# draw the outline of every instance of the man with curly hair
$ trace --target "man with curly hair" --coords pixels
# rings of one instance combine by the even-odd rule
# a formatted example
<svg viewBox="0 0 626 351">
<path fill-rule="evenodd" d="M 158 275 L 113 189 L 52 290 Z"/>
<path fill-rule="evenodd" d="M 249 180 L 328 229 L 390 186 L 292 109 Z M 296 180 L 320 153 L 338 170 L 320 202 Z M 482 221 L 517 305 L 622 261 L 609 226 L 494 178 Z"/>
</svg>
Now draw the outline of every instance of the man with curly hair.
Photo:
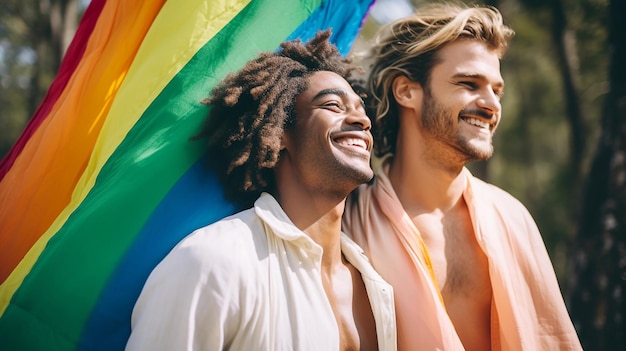
<svg viewBox="0 0 626 351">
<path fill-rule="evenodd" d="M 395 314 L 392 289 L 373 269 L 360 248 L 340 230 L 346 196 L 359 185 L 371 179 L 370 154 L 373 143 L 363 101 L 346 79 L 355 68 L 329 41 L 330 33 L 328 29 L 304 45 L 300 41 L 284 42 L 278 51 L 261 54 L 215 87 L 206 103 L 212 108 L 202 135 L 209 138 L 209 149 L 228 198 L 250 208 L 194 232 L 180 242 L 151 273 L 134 308 L 128 350 L 396 350 Z"/>
<path fill-rule="evenodd" d="M 550 259 L 533 218 L 521 203 L 503 190 L 473 177 L 465 166 L 468 162 L 488 159 L 493 153 L 492 138 L 501 118 L 504 83 L 500 73 L 500 62 L 514 33 L 503 21 L 500 12 L 491 7 L 472 7 L 440 3 L 416 10 L 416 15 L 397 20 L 381 30 L 374 46 L 368 87 L 372 100 L 376 154 L 381 158 L 376 170 L 376 181 L 371 185 L 362 185 L 347 201 L 344 228 L 367 253 L 376 269 L 394 288 L 397 309 L 398 349 L 407 351 L 432 350 L 470 351 L 507 350 L 532 351 L 581 350 L 580 344 L 566 309 Z"/>
</svg>

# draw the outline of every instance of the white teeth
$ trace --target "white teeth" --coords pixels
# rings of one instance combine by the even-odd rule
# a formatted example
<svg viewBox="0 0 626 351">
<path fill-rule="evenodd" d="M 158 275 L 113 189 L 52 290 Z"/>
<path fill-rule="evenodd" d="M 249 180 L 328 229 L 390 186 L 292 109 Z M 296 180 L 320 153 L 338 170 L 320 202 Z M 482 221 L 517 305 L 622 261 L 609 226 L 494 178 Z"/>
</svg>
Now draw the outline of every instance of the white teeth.
<svg viewBox="0 0 626 351">
<path fill-rule="evenodd" d="M 467 123 L 484 128 L 489 128 L 489 123 L 473 118 L 466 118 L 464 119 Z"/>
<path fill-rule="evenodd" d="M 362 148 L 367 149 L 367 146 L 364 140 L 356 138 L 344 138 L 340 140 L 339 139 L 338 144 L 346 146 L 357 146 Z"/>
</svg>

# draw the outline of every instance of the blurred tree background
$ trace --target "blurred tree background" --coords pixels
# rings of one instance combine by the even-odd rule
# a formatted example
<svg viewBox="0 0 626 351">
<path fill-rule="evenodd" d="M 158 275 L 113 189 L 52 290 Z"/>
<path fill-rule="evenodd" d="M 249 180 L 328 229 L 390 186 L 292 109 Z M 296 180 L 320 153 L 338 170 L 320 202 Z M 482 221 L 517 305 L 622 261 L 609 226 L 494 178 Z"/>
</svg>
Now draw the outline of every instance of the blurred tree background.
<svg viewBox="0 0 626 351">
<path fill-rule="evenodd" d="M 569 309 L 585 348 L 591 350 L 625 349 L 624 305 L 622 295 L 626 288 L 626 75 L 626 21 L 618 16 L 626 14 L 626 0 L 498 0 L 467 3 L 494 5 L 500 9 L 507 23 L 517 32 L 502 65 L 502 73 L 506 81 L 506 91 L 503 101 L 504 115 L 494 141 L 496 152 L 491 160 L 469 165 L 474 174 L 509 191 L 526 205 L 537 221 L 553 261 Z M 3 0 L 0 4 L 0 155 L 6 154 L 43 98 L 57 70 L 88 0 Z M 380 25 L 411 12 L 413 7 L 434 1 L 378 0 L 355 45 L 355 51 L 363 48 Z"/>
<path fill-rule="evenodd" d="M 60 65 L 63 55 L 72 39 L 81 15 L 87 3 L 81 0 L 1 0 L 0 5 L 0 154 L 5 155 L 23 130 L 27 122 L 41 102 Z"/>
<path fill-rule="evenodd" d="M 468 165 L 474 174 L 510 192 L 526 205 L 534 217 L 542 233 L 559 279 L 564 297 L 585 350 L 626 350 L 626 308 L 622 298 L 626 287 L 626 155 L 626 21 L 622 18 L 626 13 L 626 0 L 484 0 L 462 2 L 495 6 L 502 11 L 505 21 L 517 32 L 502 63 L 502 73 L 506 83 L 503 118 L 495 137 L 495 154 L 490 160 Z M 367 47 L 367 42 L 381 25 L 406 14 L 416 7 L 435 1 L 377 0 L 354 49 L 359 51 Z"/>
</svg>

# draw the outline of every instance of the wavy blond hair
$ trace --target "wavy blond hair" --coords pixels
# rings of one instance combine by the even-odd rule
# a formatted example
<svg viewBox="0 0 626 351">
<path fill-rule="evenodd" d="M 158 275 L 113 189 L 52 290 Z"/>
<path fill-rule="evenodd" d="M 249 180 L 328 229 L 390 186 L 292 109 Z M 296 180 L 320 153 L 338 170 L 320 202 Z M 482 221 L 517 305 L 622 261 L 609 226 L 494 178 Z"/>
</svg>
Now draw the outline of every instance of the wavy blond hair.
<svg viewBox="0 0 626 351">
<path fill-rule="evenodd" d="M 399 124 L 398 119 L 398 110 L 392 92 L 392 82 L 399 76 L 405 76 L 427 88 L 431 70 L 438 62 L 438 51 L 447 44 L 460 39 L 478 40 L 485 43 L 502 57 L 506 52 L 509 42 L 514 35 L 514 31 L 504 23 L 500 13 L 495 7 L 471 7 L 466 5 L 446 3 L 437 3 L 418 9 L 414 15 L 397 20 L 381 28 L 375 38 L 375 42 L 369 53 L 373 61 L 367 85 L 370 97 L 369 102 L 369 115 L 373 119 L 376 153 L 380 156 L 390 152 L 394 153 Z"/>
</svg>

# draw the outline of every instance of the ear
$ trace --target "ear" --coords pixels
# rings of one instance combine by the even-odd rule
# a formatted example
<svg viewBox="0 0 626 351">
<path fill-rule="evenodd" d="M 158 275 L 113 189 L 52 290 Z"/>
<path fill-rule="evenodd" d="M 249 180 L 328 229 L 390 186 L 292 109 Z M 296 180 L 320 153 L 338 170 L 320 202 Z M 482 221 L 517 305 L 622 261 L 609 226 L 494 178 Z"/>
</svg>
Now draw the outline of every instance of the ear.
<svg viewBox="0 0 626 351">
<path fill-rule="evenodd" d="M 279 151 L 281 152 L 287 148 L 287 144 L 289 143 L 289 136 L 287 131 L 285 130 L 281 136 L 280 141 L 280 147 Z"/>
<path fill-rule="evenodd" d="M 397 103 L 401 106 L 409 108 L 413 108 L 417 106 L 421 106 L 421 101 L 423 90 L 421 84 L 411 80 L 407 77 L 402 75 L 395 78 L 392 84 L 392 91 L 395 99 Z"/>
</svg>

